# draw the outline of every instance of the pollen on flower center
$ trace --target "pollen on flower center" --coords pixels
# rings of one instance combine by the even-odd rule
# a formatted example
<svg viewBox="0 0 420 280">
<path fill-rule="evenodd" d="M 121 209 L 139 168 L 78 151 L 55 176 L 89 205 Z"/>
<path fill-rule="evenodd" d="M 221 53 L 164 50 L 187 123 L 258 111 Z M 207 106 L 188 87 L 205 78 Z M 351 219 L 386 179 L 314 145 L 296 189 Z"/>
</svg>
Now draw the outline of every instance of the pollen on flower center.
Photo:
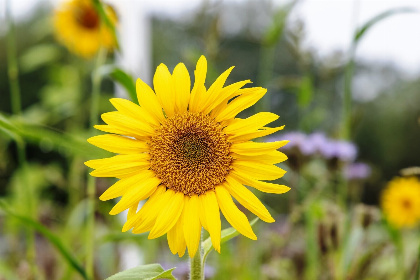
<svg viewBox="0 0 420 280">
<path fill-rule="evenodd" d="M 82 26 L 87 29 L 96 29 L 99 25 L 100 20 L 98 15 L 94 8 L 92 7 L 84 6 L 86 7 L 79 7 L 75 9 L 74 13 L 78 23 Z"/>
<path fill-rule="evenodd" d="M 158 130 L 149 143 L 151 168 L 166 187 L 187 195 L 202 194 L 223 182 L 231 167 L 232 158 L 229 154 L 230 143 L 227 140 L 227 136 L 223 133 L 221 125 L 209 117 L 200 113 L 193 113 L 187 112 L 187 113 L 169 118 L 166 121 Z"/>
</svg>

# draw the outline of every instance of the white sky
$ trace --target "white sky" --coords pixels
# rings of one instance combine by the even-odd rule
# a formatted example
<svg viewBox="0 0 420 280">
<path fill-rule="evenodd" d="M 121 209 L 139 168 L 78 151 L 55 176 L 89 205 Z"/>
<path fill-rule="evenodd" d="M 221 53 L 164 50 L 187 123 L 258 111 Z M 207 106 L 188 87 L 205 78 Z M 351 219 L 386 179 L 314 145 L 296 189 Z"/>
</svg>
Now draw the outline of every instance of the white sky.
<svg viewBox="0 0 420 280">
<path fill-rule="evenodd" d="M 359 45 L 357 56 L 364 59 L 390 62 L 412 74 L 420 74 L 420 0 L 300 0 L 289 18 L 293 21 L 297 16 L 304 20 L 307 38 L 306 44 L 317 50 L 320 58 L 336 50 L 346 51 L 349 45 L 355 25 L 359 26 L 376 15 L 391 8 L 402 7 L 414 7 L 419 13 L 394 15 L 378 24 L 369 31 Z M 177 16 L 184 11 L 190 11 L 201 4 L 203 0 L 117 0 L 108 2 L 125 2 L 136 1 L 136 5 L 140 5 L 147 12 L 160 13 Z M 36 4 L 41 1 L 57 2 L 57 0 L 10 0 L 12 4 L 14 14 L 19 17 L 24 16 L 31 11 Z M 272 0 L 277 4 L 281 5 L 289 1 L 283 0 Z M 4 3 L 0 14 L 4 16 Z M 224 0 L 229 1 L 241 2 L 241 0 Z M 207 0 L 213 2 L 217 0 Z"/>
</svg>

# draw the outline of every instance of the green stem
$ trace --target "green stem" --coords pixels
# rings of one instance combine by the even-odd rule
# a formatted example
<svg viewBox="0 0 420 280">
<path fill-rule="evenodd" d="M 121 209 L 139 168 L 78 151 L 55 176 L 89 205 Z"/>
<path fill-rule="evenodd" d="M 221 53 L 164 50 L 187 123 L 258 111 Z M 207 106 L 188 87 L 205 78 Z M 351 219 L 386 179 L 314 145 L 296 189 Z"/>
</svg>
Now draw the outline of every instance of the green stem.
<svg viewBox="0 0 420 280">
<path fill-rule="evenodd" d="M 417 263 L 416 272 L 414 280 L 419 280 L 420 278 L 420 245 L 418 249 Z"/>
<path fill-rule="evenodd" d="M 12 15 L 11 6 L 11 1 L 9 0 L 6 3 L 6 15 L 8 24 L 7 45 L 8 75 L 11 98 L 12 113 L 15 115 L 20 116 L 22 112 L 21 103 L 21 96 L 18 76 L 19 78 L 19 73 L 17 61 L 17 57 L 15 35 L 15 28 Z M 15 143 L 17 143 L 18 164 L 22 168 L 24 176 L 23 175 L 24 184 L 26 185 L 27 191 L 25 195 L 27 208 L 26 210 L 32 218 L 36 218 L 33 199 L 34 195 L 29 181 L 27 177 L 26 146 L 24 141 L 21 139 Z M 27 229 L 26 233 L 27 237 L 27 259 L 31 267 L 32 272 L 35 278 L 37 274 L 35 262 L 36 257 L 35 240 L 35 234 L 33 230 Z"/>
<path fill-rule="evenodd" d="M 86 271 L 89 279 L 93 279 L 94 275 L 94 255 L 95 229 L 94 231 L 95 223 L 95 203 L 96 181 L 94 177 L 88 175 L 87 188 L 87 197 L 88 201 L 87 205 L 87 215 L 86 238 L 85 242 L 86 246 Z M 98 54 L 92 78 L 92 94 L 91 98 L 90 121 L 90 129 L 93 129 L 93 127 L 97 122 L 99 112 L 100 88 L 101 80 L 101 76 L 99 72 L 99 68 L 104 64 L 106 57 L 106 49 L 101 49 Z"/>
<path fill-rule="evenodd" d="M 203 257 L 203 253 L 202 238 L 200 238 L 199 247 L 194 257 L 190 259 L 190 280 L 204 280 L 205 259 Z"/>
<path fill-rule="evenodd" d="M 398 231 L 398 234 L 396 240 L 396 247 L 397 251 L 396 256 L 396 261 L 398 268 L 399 273 L 400 271 L 401 280 L 403 280 L 407 279 L 406 274 L 405 267 L 404 246 L 401 234 L 402 233 Z"/>
</svg>

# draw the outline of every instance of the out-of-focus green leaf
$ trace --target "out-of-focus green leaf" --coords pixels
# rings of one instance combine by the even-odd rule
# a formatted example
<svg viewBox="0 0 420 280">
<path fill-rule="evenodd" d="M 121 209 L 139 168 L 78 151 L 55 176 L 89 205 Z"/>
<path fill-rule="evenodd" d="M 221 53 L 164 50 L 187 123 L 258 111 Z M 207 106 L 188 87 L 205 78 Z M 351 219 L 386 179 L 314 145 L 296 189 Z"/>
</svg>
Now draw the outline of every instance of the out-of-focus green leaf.
<svg viewBox="0 0 420 280">
<path fill-rule="evenodd" d="M 377 23 L 384 19 L 388 18 L 390 16 L 401 13 L 408 13 L 417 12 L 417 10 L 407 7 L 403 7 L 405 8 L 397 8 L 391 9 L 380 14 L 376 16 L 367 22 L 361 27 L 357 30 L 355 34 L 354 39 L 355 42 L 359 41 L 366 32 L 367 31 L 373 26 Z"/>
<path fill-rule="evenodd" d="M 84 139 L 77 138 L 71 135 L 60 132 L 48 127 L 32 124 L 21 121 L 16 121 L 1 114 L 0 115 L 0 129 L 8 131 L 10 135 L 16 135 L 28 142 L 39 144 L 43 141 L 49 141 L 52 145 L 52 149 L 54 149 L 75 155 L 79 155 L 85 157 L 105 157 L 110 155 L 110 153 L 102 150 L 91 145 Z"/>
<path fill-rule="evenodd" d="M 312 99 L 313 93 L 313 86 L 312 77 L 308 74 L 302 78 L 299 90 L 298 97 L 298 105 L 303 108 L 308 106 L 310 103 Z"/>
<path fill-rule="evenodd" d="M 71 252 L 62 242 L 59 237 L 52 232 L 47 228 L 38 222 L 28 217 L 18 215 L 12 212 L 4 201 L 0 199 L 0 208 L 4 211 L 9 215 L 17 219 L 21 222 L 26 226 L 31 227 L 43 235 L 58 251 L 61 255 L 67 262 L 71 266 L 84 278 L 82 279 L 88 279 L 85 270 L 75 257 L 69 252 Z"/>
<path fill-rule="evenodd" d="M 39 44 L 41 45 L 36 45 L 32 47 L 20 56 L 20 69 L 23 73 L 32 71 L 36 70 L 44 65 L 49 64 L 59 58 L 61 54 L 60 50 L 57 45 L 51 44 Z"/>
<path fill-rule="evenodd" d="M 122 85 L 126 90 L 131 100 L 132 101 L 136 103 L 137 99 L 135 82 L 132 76 L 121 69 L 117 67 L 111 66 L 105 66 L 100 69 L 102 75 L 108 75 L 115 81 Z"/>
<path fill-rule="evenodd" d="M 273 21 L 266 31 L 262 42 L 266 46 L 271 46 L 275 45 L 282 35 L 286 22 L 287 17 L 289 13 L 293 7 L 295 3 L 296 2 L 293 2 L 288 5 L 287 6 L 277 10 L 275 14 L 273 16 Z"/>
<path fill-rule="evenodd" d="M 231 227 L 228 228 L 221 231 L 221 244 L 222 244 L 239 235 L 240 234 L 235 228 Z M 204 254 L 203 259 L 205 260 L 207 256 L 213 249 L 212 243 L 211 242 L 211 238 L 209 237 L 203 242 L 203 246 Z M 257 217 L 250 222 L 251 227 L 260 219 Z"/>
<path fill-rule="evenodd" d="M 17 128 L 16 127 L 13 123 L 9 121 L 10 120 L 0 114 L 0 130 L 6 134 L 11 138 L 17 142 L 18 142 L 22 141 L 21 137 L 15 132 Z"/>
<path fill-rule="evenodd" d="M 140 266 L 120 272 L 106 279 L 107 280 L 147 280 L 168 279 L 177 279 L 172 275 L 172 271 L 176 268 L 172 268 L 168 270 L 164 270 L 160 264 L 149 264 Z"/>
</svg>

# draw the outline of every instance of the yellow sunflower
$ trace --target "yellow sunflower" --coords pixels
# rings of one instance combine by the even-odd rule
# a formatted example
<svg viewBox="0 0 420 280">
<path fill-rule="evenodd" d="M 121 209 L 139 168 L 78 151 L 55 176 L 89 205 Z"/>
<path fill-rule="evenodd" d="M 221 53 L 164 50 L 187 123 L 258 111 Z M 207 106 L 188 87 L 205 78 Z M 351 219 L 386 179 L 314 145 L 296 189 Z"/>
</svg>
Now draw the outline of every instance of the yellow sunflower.
<svg viewBox="0 0 420 280">
<path fill-rule="evenodd" d="M 412 227 L 418 223 L 420 219 L 420 181 L 414 177 L 409 177 L 395 178 L 389 182 L 382 195 L 381 203 L 384 214 L 389 223 L 398 228 L 407 227 Z"/>
<path fill-rule="evenodd" d="M 91 0 L 72 0 L 62 3 L 61 7 L 54 12 L 54 22 L 56 37 L 71 51 L 76 54 L 86 58 L 92 57 L 102 47 L 106 48 L 110 50 L 116 46 L 116 42 L 111 29 L 103 22 L 101 20 L 100 16 L 93 5 Z M 109 18 L 114 25 L 117 21 L 116 14 L 110 6 L 106 5 L 105 8 Z"/>
<path fill-rule="evenodd" d="M 182 257 L 187 246 L 190 257 L 194 256 L 199 245 L 202 227 L 208 231 L 214 248 L 220 253 L 221 229 L 220 209 L 228 222 L 242 234 L 253 240 L 257 239 L 245 214 L 237 208 L 231 196 L 262 220 L 269 223 L 274 221 L 267 209 L 245 185 L 269 193 L 286 193 L 289 187 L 263 181 L 279 179 L 286 171 L 274 165 L 287 159 L 286 155 L 277 150 L 289 141 L 283 141 L 263 143 L 249 140 L 262 137 L 284 128 L 264 126 L 278 119 L 276 114 L 265 112 L 258 113 L 246 119 L 236 117 L 240 112 L 256 103 L 267 91 L 263 88 L 242 88 L 249 80 L 238 82 L 224 87 L 225 82 L 233 67 L 222 73 L 209 88 L 204 87 L 208 63 L 202 55 L 196 65 L 194 84 L 192 91 L 189 73 L 183 63 L 178 64 L 172 74 L 164 64 L 159 65 L 153 79 L 154 91 L 139 78 L 136 83 L 139 106 L 125 99 L 114 98 L 110 100 L 118 111 L 103 113 L 102 118 L 107 125 L 96 125 L 97 129 L 110 133 L 93 137 L 87 140 L 92 144 L 106 150 L 120 154 L 113 157 L 88 161 L 86 165 L 95 169 L 90 175 L 101 177 L 115 177 L 121 179 L 101 195 L 101 201 L 123 196 L 110 212 L 112 216 L 129 209 L 123 232 L 133 228 L 133 233 L 149 232 L 149 240 L 166 234 L 171 252 Z M 138 210 L 139 201 L 146 200 L 145 204 Z"/>
</svg>

